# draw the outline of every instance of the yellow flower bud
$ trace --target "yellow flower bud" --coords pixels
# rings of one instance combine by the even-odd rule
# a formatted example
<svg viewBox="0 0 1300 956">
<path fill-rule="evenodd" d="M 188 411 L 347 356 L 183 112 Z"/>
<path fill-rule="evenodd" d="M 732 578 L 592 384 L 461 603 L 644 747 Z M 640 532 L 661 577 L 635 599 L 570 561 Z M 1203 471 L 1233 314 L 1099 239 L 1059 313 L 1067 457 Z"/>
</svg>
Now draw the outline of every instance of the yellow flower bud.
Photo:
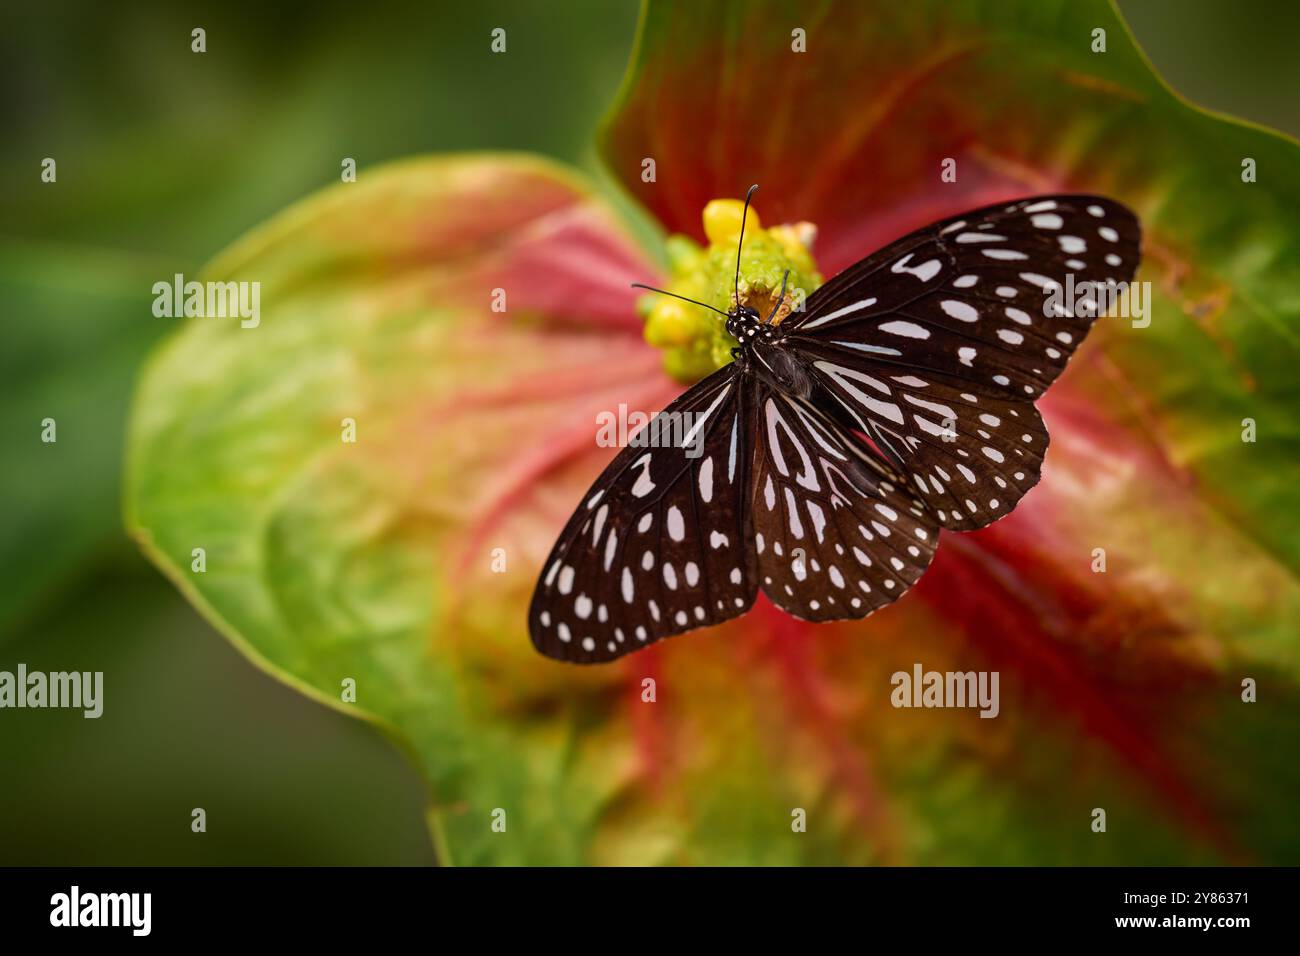
<svg viewBox="0 0 1300 956">
<path fill-rule="evenodd" d="M 735 245 L 740 233 L 744 208 L 744 201 L 733 199 L 717 199 L 709 202 L 703 212 L 703 226 L 710 243 L 716 245 Z M 745 224 L 746 239 L 762 228 L 756 211 L 751 204 Z"/>
<path fill-rule="evenodd" d="M 720 364 L 713 360 L 709 353 L 692 350 L 680 349 L 665 353 L 664 366 L 666 373 L 677 381 L 686 382 L 696 382 L 717 369 L 726 362 Z"/>
<path fill-rule="evenodd" d="M 674 234 L 669 236 L 665 242 L 665 250 L 669 268 L 675 273 L 688 273 L 697 269 L 703 255 L 703 251 L 693 240 L 686 236 Z"/>
<path fill-rule="evenodd" d="M 769 231 L 769 235 L 780 245 L 785 253 L 792 258 L 796 258 L 811 261 L 808 255 L 816 239 L 817 229 L 811 222 L 800 222 L 794 224 L 773 226 Z"/>
<path fill-rule="evenodd" d="M 678 300 L 664 298 L 653 307 L 648 317 L 644 332 L 645 340 L 651 345 L 662 348 L 681 346 L 691 343 L 698 334 L 698 325 L 695 317 L 689 311 L 689 305 Z"/>
</svg>

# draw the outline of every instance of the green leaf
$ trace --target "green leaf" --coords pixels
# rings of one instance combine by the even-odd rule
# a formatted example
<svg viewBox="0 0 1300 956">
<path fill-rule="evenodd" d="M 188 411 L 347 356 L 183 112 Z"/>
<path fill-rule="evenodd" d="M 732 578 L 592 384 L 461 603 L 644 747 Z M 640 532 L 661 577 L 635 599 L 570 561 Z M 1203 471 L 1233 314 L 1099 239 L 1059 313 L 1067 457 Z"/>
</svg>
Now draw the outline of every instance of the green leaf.
<svg viewBox="0 0 1300 956">
<path fill-rule="evenodd" d="M 629 282 L 652 274 L 606 212 L 573 176 L 538 160 L 497 155 L 416 161 L 369 173 L 290 210 L 228 251 L 205 273 L 204 280 L 260 282 L 261 322 L 245 329 L 238 319 L 197 318 L 158 352 L 143 375 L 130 429 L 127 523 L 151 556 L 217 625 L 257 660 L 306 691 L 340 707 L 343 680 L 357 681 L 357 710 L 383 720 L 413 746 L 432 782 L 450 861 L 579 859 L 584 805 L 613 784 L 597 767 L 571 772 L 563 748 L 518 749 L 517 731 L 558 745 L 564 714 L 546 713 L 540 697 L 559 707 L 574 690 L 595 694 L 613 675 L 577 675 L 537 657 L 526 637 L 522 603 L 573 485 L 571 455 L 596 461 L 594 413 L 623 398 L 655 409 L 673 394 L 655 351 L 642 342 Z M 538 771 L 575 797 L 545 810 L 552 820 L 529 825 L 525 806 L 538 798 Z M 490 811 L 508 809 L 511 840 L 492 840 Z M 490 572 L 494 547 L 504 547 L 509 574 Z M 194 548 L 205 549 L 206 572 L 191 571 Z M 343 442 L 344 419 L 355 420 L 356 443 Z M 504 289 L 507 312 L 491 311 L 496 289 Z M 543 709 L 534 720 L 515 721 L 532 706 Z"/>
</svg>

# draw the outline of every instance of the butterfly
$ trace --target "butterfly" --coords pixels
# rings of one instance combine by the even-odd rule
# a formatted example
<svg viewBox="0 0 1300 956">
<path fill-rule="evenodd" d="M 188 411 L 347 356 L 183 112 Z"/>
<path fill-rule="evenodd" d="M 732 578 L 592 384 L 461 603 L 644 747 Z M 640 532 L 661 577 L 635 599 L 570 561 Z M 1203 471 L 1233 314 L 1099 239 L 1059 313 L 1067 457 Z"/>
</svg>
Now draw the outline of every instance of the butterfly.
<svg viewBox="0 0 1300 956">
<path fill-rule="evenodd" d="M 935 551 L 941 529 L 970 532 L 1005 516 L 1038 481 L 1049 435 L 1033 402 L 1055 381 L 1097 317 L 1105 312 L 1104 290 L 1124 290 L 1140 263 L 1140 224 L 1132 212 L 1113 200 L 1091 195 L 1044 195 L 977 209 L 912 232 L 839 273 L 779 323 L 740 303 L 738 254 L 735 305 L 723 317 L 736 344 L 732 362 L 693 385 L 648 424 L 689 421 L 673 441 L 648 441 L 624 447 L 586 493 L 541 569 L 527 618 L 533 644 L 548 657 L 579 663 L 606 662 L 672 635 L 732 619 L 750 610 L 760 587 L 773 604 L 798 618 L 816 622 L 864 617 L 901 596 L 923 575 Z"/>
</svg>

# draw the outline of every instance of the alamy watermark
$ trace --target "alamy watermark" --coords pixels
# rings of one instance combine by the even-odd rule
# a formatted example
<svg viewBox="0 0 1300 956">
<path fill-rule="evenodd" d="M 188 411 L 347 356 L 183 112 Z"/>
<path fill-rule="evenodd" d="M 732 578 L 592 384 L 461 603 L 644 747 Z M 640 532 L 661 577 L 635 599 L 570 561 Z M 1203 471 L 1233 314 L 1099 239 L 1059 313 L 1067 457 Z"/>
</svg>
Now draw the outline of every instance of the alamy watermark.
<svg viewBox="0 0 1300 956">
<path fill-rule="evenodd" d="M 16 672 L 0 671 L 0 708 L 43 708 L 82 709 L 84 718 L 97 720 L 103 713 L 103 672 L 53 672 L 29 671 L 24 663 L 18 663 Z"/>
<path fill-rule="evenodd" d="M 1145 281 L 1130 282 L 1111 280 L 1101 281 L 1085 280 L 1075 283 L 1074 273 L 1066 273 L 1064 285 L 1048 280 L 1043 286 L 1045 292 L 1044 315 L 1050 318 L 1068 316 L 1083 318 L 1094 318 L 1109 316 L 1131 319 L 1133 328 L 1144 328 L 1150 325 L 1151 282 Z"/>
<path fill-rule="evenodd" d="M 153 314 L 157 317 L 213 317 L 217 318 L 238 317 L 242 328 L 256 328 L 260 323 L 260 281 L 210 281 L 203 283 L 194 280 L 185 281 L 183 274 L 177 273 L 170 282 L 164 280 L 154 283 L 152 290 L 154 295 Z"/>
<path fill-rule="evenodd" d="M 626 404 L 620 403 L 616 411 L 602 411 L 596 415 L 596 443 L 598 447 L 644 447 L 655 448 L 672 447 L 683 448 L 686 458 L 696 459 L 702 454 L 706 435 L 705 422 L 708 414 L 688 412 L 660 412 L 652 416 L 642 411 L 630 410 Z"/>
<path fill-rule="evenodd" d="M 151 931 L 151 892 L 114 893 L 83 893 L 77 885 L 72 885 L 68 893 L 57 893 L 51 896 L 50 925 L 54 927 L 129 927 L 134 936 L 148 936 Z"/>
<path fill-rule="evenodd" d="M 954 672 L 924 671 L 921 663 L 915 663 L 911 672 L 899 671 L 890 676 L 893 687 L 891 703 L 894 708 L 980 708 L 980 718 L 994 718 L 1000 713 L 999 671 L 977 671 Z"/>
</svg>

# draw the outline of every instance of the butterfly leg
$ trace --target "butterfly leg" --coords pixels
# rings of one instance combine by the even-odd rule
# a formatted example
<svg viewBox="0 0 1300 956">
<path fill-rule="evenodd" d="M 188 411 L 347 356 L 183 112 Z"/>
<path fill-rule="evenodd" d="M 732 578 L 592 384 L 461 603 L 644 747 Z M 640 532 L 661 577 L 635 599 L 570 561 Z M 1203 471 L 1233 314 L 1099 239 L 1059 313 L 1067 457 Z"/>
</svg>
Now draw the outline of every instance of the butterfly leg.
<svg viewBox="0 0 1300 956">
<path fill-rule="evenodd" d="M 770 324 L 784 300 L 790 270 L 788 268 L 784 274 L 780 293 L 772 310 L 765 321 L 765 324 Z"/>
</svg>

